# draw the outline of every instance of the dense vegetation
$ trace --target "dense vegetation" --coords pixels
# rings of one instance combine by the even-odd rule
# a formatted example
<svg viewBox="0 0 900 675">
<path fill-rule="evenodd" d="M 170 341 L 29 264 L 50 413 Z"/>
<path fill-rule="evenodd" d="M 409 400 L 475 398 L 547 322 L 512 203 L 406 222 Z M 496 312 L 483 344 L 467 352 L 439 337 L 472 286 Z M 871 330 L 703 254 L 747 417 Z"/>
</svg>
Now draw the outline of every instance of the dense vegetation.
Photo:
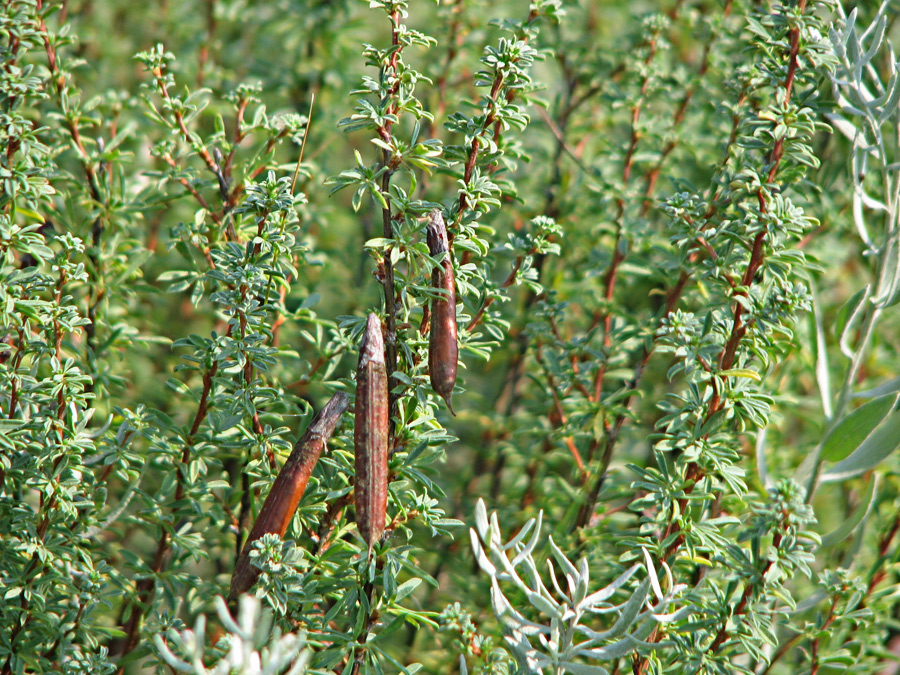
<svg viewBox="0 0 900 675">
<path fill-rule="evenodd" d="M 895 53 L 897 6 L 822 0 L 497 1 L 309 0 L 125 3 L 108 0 L 2 0 L 0 21 L 0 673 L 384 673 L 709 674 L 886 673 L 900 650 L 900 352 L 900 80 Z"/>
</svg>

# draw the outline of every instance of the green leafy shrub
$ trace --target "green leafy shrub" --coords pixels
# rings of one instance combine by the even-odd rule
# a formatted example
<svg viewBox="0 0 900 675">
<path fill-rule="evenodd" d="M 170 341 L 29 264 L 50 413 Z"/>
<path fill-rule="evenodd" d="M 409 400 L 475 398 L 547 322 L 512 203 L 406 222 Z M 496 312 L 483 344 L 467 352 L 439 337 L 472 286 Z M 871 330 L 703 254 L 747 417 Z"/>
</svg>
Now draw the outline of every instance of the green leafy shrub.
<svg viewBox="0 0 900 675">
<path fill-rule="evenodd" d="M 601 2 L 358 2 L 209 0 L 205 3 L 6 0 L 0 13 L 0 673 L 574 673 L 884 673 L 897 658 L 900 507 L 900 321 L 900 78 L 894 50 L 896 7 L 863 5 L 848 14 L 838 0 Z"/>
</svg>

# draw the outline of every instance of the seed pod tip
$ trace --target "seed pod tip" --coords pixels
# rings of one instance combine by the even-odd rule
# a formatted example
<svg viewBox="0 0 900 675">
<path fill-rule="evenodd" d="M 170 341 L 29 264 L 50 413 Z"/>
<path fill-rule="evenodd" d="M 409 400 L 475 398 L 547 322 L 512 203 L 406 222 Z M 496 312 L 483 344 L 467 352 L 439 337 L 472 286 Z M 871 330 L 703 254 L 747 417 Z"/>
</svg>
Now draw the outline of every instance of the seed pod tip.
<svg viewBox="0 0 900 675">
<path fill-rule="evenodd" d="M 375 313 L 370 313 L 367 318 L 367 322 L 360 347 L 360 354 L 359 367 L 363 367 L 370 362 L 385 364 L 385 356 L 384 343 L 381 328 L 381 321 Z"/>
</svg>

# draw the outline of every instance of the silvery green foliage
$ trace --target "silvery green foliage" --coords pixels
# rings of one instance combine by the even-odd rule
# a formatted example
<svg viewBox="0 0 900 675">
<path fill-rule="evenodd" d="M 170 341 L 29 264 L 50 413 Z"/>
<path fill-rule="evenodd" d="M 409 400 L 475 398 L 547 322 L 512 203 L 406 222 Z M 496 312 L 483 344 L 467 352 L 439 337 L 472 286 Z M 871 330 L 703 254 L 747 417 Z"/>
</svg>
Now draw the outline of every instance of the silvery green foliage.
<svg viewBox="0 0 900 675">
<path fill-rule="evenodd" d="M 206 617 L 200 614 L 193 630 L 177 631 L 173 629 L 154 636 L 154 642 L 162 659 L 177 672 L 192 673 L 196 675 L 226 675 L 239 672 L 245 675 L 275 675 L 282 672 L 288 675 L 300 675 L 306 672 L 311 652 L 306 646 L 305 636 L 291 633 L 284 635 L 274 626 L 271 613 L 263 610 L 259 599 L 245 595 L 240 598 L 237 619 L 232 618 L 222 598 L 217 596 L 215 603 L 218 617 L 228 634 L 219 641 L 215 648 L 221 655 L 213 666 L 208 668 L 204 663 L 208 656 L 205 644 Z"/>
<path fill-rule="evenodd" d="M 634 564 L 606 587 L 589 594 L 590 576 L 587 560 L 583 558 L 576 567 L 549 537 L 549 547 L 556 566 L 548 559 L 547 564 L 552 590 L 544 584 L 533 554 L 540 538 L 542 514 L 526 522 L 517 535 L 504 545 L 496 512 L 488 518 L 484 500 L 478 500 L 476 507 L 476 527 L 470 530 L 472 546 L 480 568 L 491 577 L 491 600 L 494 613 L 504 626 L 507 642 L 521 669 L 529 673 L 572 673 L 576 675 L 604 675 L 609 671 L 600 665 L 581 663 L 577 661 L 609 661 L 622 658 L 647 645 L 645 641 L 659 624 L 682 619 L 690 613 L 691 607 L 672 608 L 687 585 L 674 583 L 669 567 L 664 564 L 665 583 L 661 584 L 648 552 L 642 548 L 647 577 L 637 585 L 631 580 L 643 565 Z M 549 623 L 539 623 L 526 618 L 500 585 L 510 585 L 526 598 L 530 606 L 549 619 Z M 620 591 L 631 594 L 624 602 L 617 603 L 611 600 Z M 596 617 L 604 617 L 605 629 L 597 631 L 593 627 Z"/>
<path fill-rule="evenodd" d="M 896 396 L 898 381 L 864 392 L 853 391 L 884 311 L 900 300 L 900 165 L 897 161 L 897 136 L 900 131 L 900 81 L 897 56 L 886 37 L 890 1 L 884 0 L 868 28 L 858 29 L 856 8 L 847 16 L 839 3 L 837 10 L 844 21 L 829 31 L 836 64 L 831 79 L 833 94 L 840 111 L 828 115 L 830 123 L 851 142 L 848 173 L 853 187 L 852 208 L 855 227 L 869 257 L 874 263 L 871 279 L 845 305 L 847 318 L 837 332 L 840 350 L 848 360 L 836 398 L 829 380 L 826 352 L 819 349 L 817 372 L 824 412 L 829 421 L 829 432 L 815 456 L 816 461 L 809 484 L 812 491 L 817 480 L 822 483 L 843 481 L 871 470 L 897 448 L 900 416 L 885 396 Z M 848 414 L 852 397 L 872 399 L 857 411 Z M 817 307 L 817 325 L 820 341 L 825 341 L 821 312 Z M 819 472 L 823 461 L 831 461 L 835 464 Z M 851 428 L 862 425 L 862 433 L 850 433 Z M 883 62 L 887 68 L 876 67 Z"/>
<path fill-rule="evenodd" d="M 884 1 L 871 25 L 861 31 L 856 27 L 857 13 L 855 9 L 844 19 L 843 26 L 831 29 L 830 38 L 838 64 L 831 76 L 833 92 L 841 112 L 829 115 L 830 122 L 852 143 L 850 174 L 854 187 L 853 214 L 857 232 L 871 254 L 881 259 L 879 273 L 855 304 L 852 318 L 841 335 L 841 352 L 853 360 L 853 345 L 848 343 L 851 328 L 857 328 L 865 317 L 867 306 L 872 305 L 875 314 L 900 300 L 900 269 L 896 261 L 900 244 L 900 203 L 900 166 L 897 162 L 896 136 L 900 128 L 900 65 L 892 47 L 885 39 L 889 1 Z M 887 68 L 885 73 L 880 73 L 872 60 L 884 57 Z M 871 194 L 874 189 L 881 190 L 881 195 Z M 879 222 L 881 233 L 873 232 Z"/>
</svg>

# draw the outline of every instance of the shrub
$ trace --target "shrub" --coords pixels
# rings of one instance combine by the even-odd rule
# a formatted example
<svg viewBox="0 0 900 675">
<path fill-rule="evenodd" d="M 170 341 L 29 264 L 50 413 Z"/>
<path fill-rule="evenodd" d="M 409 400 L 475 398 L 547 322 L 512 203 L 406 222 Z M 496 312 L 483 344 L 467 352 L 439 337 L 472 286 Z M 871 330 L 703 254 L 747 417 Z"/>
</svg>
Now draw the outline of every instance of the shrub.
<svg viewBox="0 0 900 675">
<path fill-rule="evenodd" d="M 0 673 L 246 672 L 273 673 L 755 673 L 884 672 L 897 657 L 900 404 L 897 303 L 900 296 L 900 77 L 890 41 L 896 17 L 887 3 L 846 12 L 838 0 L 599 2 L 357 2 L 209 0 L 205 3 L 8 0 L 0 10 L 0 317 Z"/>
</svg>

